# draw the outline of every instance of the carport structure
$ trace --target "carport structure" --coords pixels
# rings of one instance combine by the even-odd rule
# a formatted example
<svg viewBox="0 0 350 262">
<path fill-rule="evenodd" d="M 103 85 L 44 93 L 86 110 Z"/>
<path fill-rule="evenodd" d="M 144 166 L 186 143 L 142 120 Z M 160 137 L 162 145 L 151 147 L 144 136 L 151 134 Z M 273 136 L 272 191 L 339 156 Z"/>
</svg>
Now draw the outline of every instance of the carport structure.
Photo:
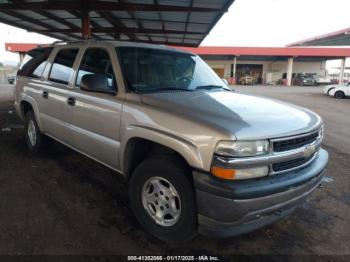
<svg viewBox="0 0 350 262">
<path fill-rule="evenodd" d="M 173 45 L 190 46 L 198 46 L 235 0 L 120 0 L 112 1 L 90 0 L 44 0 L 40 1 L 24 0 L 0 0 L 0 22 L 27 30 L 27 31 L 39 33 L 61 40 L 70 41 L 93 38 L 100 40 L 111 40 L 115 39 Z"/>
<path fill-rule="evenodd" d="M 347 28 L 333 32 L 317 36 L 306 39 L 292 43 L 287 45 L 287 47 L 306 46 L 346 46 L 350 47 L 350 32 L 350 28 Z M 341 60 L 340 70 L 339 81 L 343 82 L 345 67 L 345 58 L 344 56 Z M 350 56 L 350 49 L 349 47 L 349 51 L 348 56 Z"/>
<path fill-rule="evenodd" d="M 350 28 L 347 28 L 333 32 L 317 36 L 309 38 L 286 45 L 289 47 L 296 46 L 350 46 Z"/>
</svg>

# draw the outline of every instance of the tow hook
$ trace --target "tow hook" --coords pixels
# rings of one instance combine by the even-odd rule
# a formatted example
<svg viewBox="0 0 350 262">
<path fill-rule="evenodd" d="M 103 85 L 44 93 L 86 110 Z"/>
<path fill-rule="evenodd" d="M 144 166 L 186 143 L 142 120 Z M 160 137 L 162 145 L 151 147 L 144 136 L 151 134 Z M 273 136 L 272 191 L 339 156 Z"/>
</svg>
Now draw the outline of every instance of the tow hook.
<svg viewBox="0 0 350 262">
<path fill-rule="evenodd" d="M 318 187 L 319 188 L 323 188 L 323 183 L 329 183 L 334 182 L 334 179 L 333 178 L 328 176 L 324 176 L 321 181 L 321 182 Z"/>
</svg>

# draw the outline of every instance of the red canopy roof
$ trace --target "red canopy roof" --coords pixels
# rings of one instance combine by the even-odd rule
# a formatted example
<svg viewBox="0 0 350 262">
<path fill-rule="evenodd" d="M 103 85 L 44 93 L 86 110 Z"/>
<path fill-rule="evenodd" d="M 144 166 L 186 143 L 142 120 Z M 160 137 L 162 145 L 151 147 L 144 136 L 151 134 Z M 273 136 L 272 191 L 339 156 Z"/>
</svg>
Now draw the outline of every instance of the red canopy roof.
<svg viewBox="0 0 350 262">
<path fill-rule="evenodd" d="M 253 56 L 276 56 L 299 57 L 346 57 L 350 56 L 350 48 L 326 48 L 304 47 L 230 47 L 204 46 L 202 47 L 193 48 L 189 47 L 175 47 L 180 49 L 189 51 L 199 55 L 231 55 L 240 56 L 244 55 Z"/>
<path fill-rule="evenodd" d="M 5 50 L 7 51 L 14 52 L 18 52 L 23 53 L 27 52 L 32 49 L 38 47 L 39 44 L 31 43 L 5 43 Z"/>
<path fill-rule="evenodd" d="M 182 50 L 189 51 L 199 55 L 214 55 L 251 56 L 274 56 L 297 57 L 327 57 L 331 58 L 342 57 L 350 57 L 350 48 L 326 48 L 304 47 L 228 47 L 205 46 L 201 47 L 194 48 L 190 47 L 175 47 Z M 13 52 L 26 52 L 38 46 L 40 44 L 28 43 L 5 43 L 5 50 Z"/>
</svg>

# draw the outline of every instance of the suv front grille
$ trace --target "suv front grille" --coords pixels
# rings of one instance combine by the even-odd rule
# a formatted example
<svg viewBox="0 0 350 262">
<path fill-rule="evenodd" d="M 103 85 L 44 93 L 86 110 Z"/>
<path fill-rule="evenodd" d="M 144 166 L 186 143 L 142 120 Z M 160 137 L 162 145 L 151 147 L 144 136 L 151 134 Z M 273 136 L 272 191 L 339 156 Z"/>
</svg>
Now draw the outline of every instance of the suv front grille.
<svg viewBox="0 0 350 262">
<path fill-rule="evenodd" d="M 293 169 L 303 165 L 310 161 L 314 156 L 313 154 L 312 156 L 311 156 L 307 158 L 300 158 L 287 161 L 273 164 L 272 167 L 273 172 L 281 172 L 287 170 Z"/>
<path fill-rule="evenodd" d="M 316 141 L 319 136 L 319 131 L 316 132 L 308 135 L 306 135 L 284 140 L 277 141 L 273 142 L 273 151 L 276 152 L 281 152 L 296 149 L 312 143 L 312 142 Z"/>
</svg>

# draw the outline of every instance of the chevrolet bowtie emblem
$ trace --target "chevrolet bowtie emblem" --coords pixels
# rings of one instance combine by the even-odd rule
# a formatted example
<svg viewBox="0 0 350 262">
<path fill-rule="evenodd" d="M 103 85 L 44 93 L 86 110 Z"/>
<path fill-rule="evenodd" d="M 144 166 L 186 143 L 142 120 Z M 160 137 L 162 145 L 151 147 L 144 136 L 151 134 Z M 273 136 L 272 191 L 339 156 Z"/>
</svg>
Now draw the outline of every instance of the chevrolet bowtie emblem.
<svg viewBox="0 0 350 262">
<path fill-rule="evenodd" d="M 314 154 L 316 149 L 314 145 L 309 145 L 305 147 L 304 153 L 304 157 L 307 158 Z"/>
</svg>

